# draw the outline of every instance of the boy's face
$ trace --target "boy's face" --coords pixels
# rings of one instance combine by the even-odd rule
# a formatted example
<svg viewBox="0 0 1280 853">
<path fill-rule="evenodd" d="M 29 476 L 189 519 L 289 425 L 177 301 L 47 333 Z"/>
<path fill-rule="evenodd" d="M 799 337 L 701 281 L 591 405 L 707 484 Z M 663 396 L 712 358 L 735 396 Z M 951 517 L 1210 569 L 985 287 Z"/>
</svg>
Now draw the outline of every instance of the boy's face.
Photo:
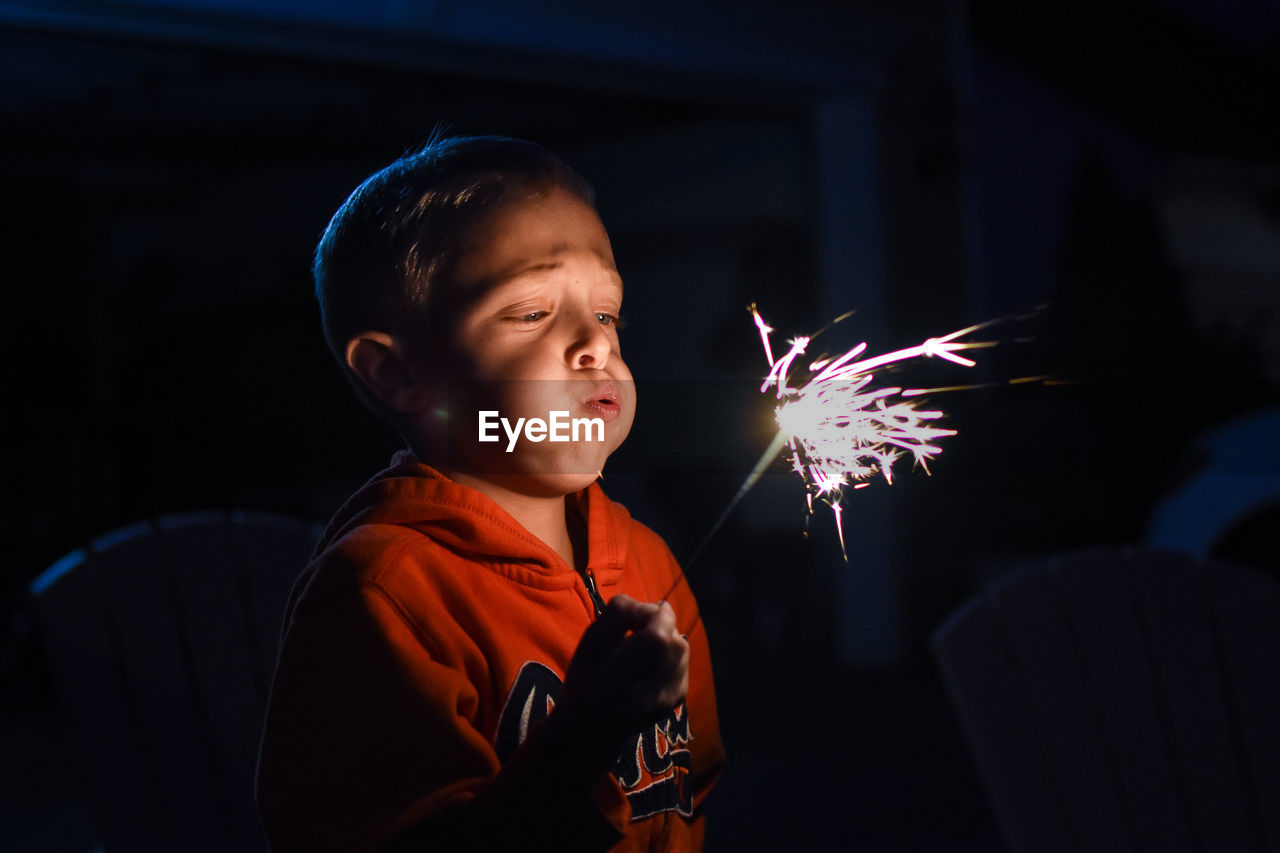
<svg viewBox="0 0 1280 853">
<path fill-rule="evenodd" d="M 510 201 L 474 228 L 452 271 L 452 283 L 464 306 L 457 315 L 451 350 L 455 363 L 450 404 L 451 431 L 448 467 L 526 494 L 545 496 L 569 494 L 592 482 L 627 435 L 634 417 L 636 399 L 632 375 L 620 355 L 617 322 L 624 292 L 606 232 L 594 209 L 570 193 L 557 188 L 537 197 Z M 519 418 L 549 421 L 560 411 L 565 434 L 575 418 L 603 420 L 603 440 L 597 440 L 599 428 L 581 423 L 577 441 L 536 440 L 522 428 L 513 441 L 508 429 L 515 430 Z M 479 411 L 496 411 L 487 431 L 497 441 L 480 442 Z"/>
</svg>

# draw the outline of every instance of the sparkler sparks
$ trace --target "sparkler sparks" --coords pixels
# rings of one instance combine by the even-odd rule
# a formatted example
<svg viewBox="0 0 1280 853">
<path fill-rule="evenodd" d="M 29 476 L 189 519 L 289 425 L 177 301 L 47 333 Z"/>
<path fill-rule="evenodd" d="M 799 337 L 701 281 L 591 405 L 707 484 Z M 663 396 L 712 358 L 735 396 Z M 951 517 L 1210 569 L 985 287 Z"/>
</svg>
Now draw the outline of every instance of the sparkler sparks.
<svg viewBox="0 0 1280 853">
<path fill-rule="evenodd" d="M 790 451 L 792 467 L 805 483 L 810 513 L 815 498 L 827 503 L 833 511 L 842 553 L 847 561 L 842 525 L 841 502 L 845 488 L 863 488 L 877 473 L 892 484 L 893 464 L 907 454 L 928 473 L 928 461 L 942 451 L 935 441 L 956 431 L 931 425 L 943 412 L 919 407 L 909 399 L 927 392 L 923 389 L 873 386 L 874 372 L 890 364 L 921 357 L 937 357 L 969 368 L 976 362 L 958 353 L 995 344 L 960 340 L 987 325 L 970 326 L 941 337 L 927 339 L 919 345 L 868 358 L 861 358 L 868 346 L 863 342 L 835 358 L 819 358 L 808 365 L 809 378 L 795 385 L 790 374 L 815 336 L 802 336 L 790 341 L 790 350 L 775 360 L 771 339 L 772 331 L 753 303 L 749 309 L 757 326 L 770 371 L 760 387 L 762 393 L 773 390 L 779 403 L 774 413 L 780 430 L 716 524 L 712 533 L 784 448 Z"/>
<path fill-rule="evenodd" d="M 789 449 L 792 467 L 806 485 L 806 503 L 811 514 L 815 497 L 829 505 L 833 512 L 842 554 L 847 562 L 842 523 L 842 501 L 844 490 L 864 488 L 877 473 L 892 484 L 893 464 L 906 454 L 928 473 L 928 461 L 942 451 L 935 440 L 956 434 L 953 430 L 930 425 L 944 414 L 938 410 L 918 408 L 912 399 L 930 393 L 993 387 L 1003 382 L 928 388 L 873 387 L 874 370 L 915 358 L 940 358 L 968 368 L 977 363 L 960 352 L 995 346 L 995 342 L 960 340 L 1002 319 L 973 325 L 911 347 L 864 359 L 867 343 L 861 343 L 835 358 L 819 358 L 808 365 L 809 378 L 795 385 L 790 374 L 815 337 L 852 314 L 847 312 L 815 334 L 790 340 L 790 349 L 780 358 L 774 358 L 770 328 L 753 303 L 749 308 L 760 335 L 762 346 L 770 369 L 760 388 L 762 393 L 772 390 L 779 401 L 774 414 L 780 429 L 740 487 L 688 559 L 664 598 L 670 595 L 741 500 L 784 449 Z M 1037 376 L 1010 380 L 1011 384 L 1049 381 L 1049 377 Z M 1011 319 L 1027 319 L 1031 314 Z"/>
<path fill-rule="evenodd" d="M 814 496 L 826 501 L 834 512 L 842 553 L 846 557 L 841 519 L 841 500 L 844 487 L 857 485 L 879 473 L 887 483 L 892 483 L 893 464 L 906 452 L 927 472 L 929 459 L 942 451 L 935 441 L 956 431 L 929 425 L 943 412 L 917 408 L 898 387 L 872 387 L 873 370 L 892 363 L 919 357 L 939 357 L 970 368 L 976 362 L 957 353 L 989 344 L 958 340 L 980 328 L 974 325 L 941 337 L 928 339 L 919 345 L 870 358 L 859 359 L 868 346 L 863 342 L 835 359 L 821 359 L 809 365 L 810 379 L 800 386 L 791 385 L 790 374 L 794 363 L 805 351 L 812 338 L 802 336 L 790 342 L 792 347 L 781 359 L 773 359 L 770 337 L 772 331 L 754 305 L 750 306 L 771 369 L 760 389 L 763 394 L 772 388 L 781 402 L 774 413 L 782 434 L 786 436 L 794 470 L 807 485 L 810 510 Z"/>
</svg>

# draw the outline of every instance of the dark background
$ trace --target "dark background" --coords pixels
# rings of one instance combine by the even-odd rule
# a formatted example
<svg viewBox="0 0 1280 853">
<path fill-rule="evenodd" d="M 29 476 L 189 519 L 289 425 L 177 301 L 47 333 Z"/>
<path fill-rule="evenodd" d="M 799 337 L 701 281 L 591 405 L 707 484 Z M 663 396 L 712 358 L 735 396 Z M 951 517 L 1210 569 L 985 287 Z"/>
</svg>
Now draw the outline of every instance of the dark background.
<svg viewBox="0 0 1280 853">
<path fill-rule="evenodd" d="M 385 3 L 0 3 L 0 256 L 4 260 L 0 688 L 0 847 L 87 851 L 95 837 L 70 741 L 62 734 L 24 590 L 57 557 L 120 525 L 174 511 L 251 508 L 322 521 L 397 448 L 396 438 L 358 405 L 325 351 L 310 290 L 309 255 L 331 212 L 365 175 L 425 140 L 433 128 L 528 137 L 551 147 L 594 183 L 627 287 L 625 355 L 640 384 L 641 413 L 605 485 L 684 556 L 693 550 L 770 438 L 769 406 L 751 387 L 765 367 L 746 305 L 754 300 L 784 340 L 857 308 L 825 343 L 896 348 L 982 320 L 1048 308 L 983 334 L 1001 342 L 971 371 L 930 364 L 911 371 L 911 384 L 994 383 L 992 388 L 937 397 L 957 431 L 928 477 L 902 469 L 892 489 L 879 482 L 845 501 L 850 563 L 841 561 L 828 512 L 805 521 L 801 484 L 779 467 L 747 497 L 690 573 L 712 638 L 730 765 L 712 811 L 711 849 L 990 850 L 1001 844 L 976 772 L 929 655 L 929 635 L 948 614 L 995 577 L 1030 560 L 1090 545 L 1144 543 L 1158 506 L 1207 464 L 1196 440 L 1210 428 L 1275 405 L 1280 374 L 1280 6 L 1273 2 L 1068 3 L 936 2 L 635 4 L 389 2 Z M 1264 441 L 1249 473 L 1280 474 Z M 1006 379 L 1043 374 L 1061 382 L 1008 385 Z"/>
</svg>

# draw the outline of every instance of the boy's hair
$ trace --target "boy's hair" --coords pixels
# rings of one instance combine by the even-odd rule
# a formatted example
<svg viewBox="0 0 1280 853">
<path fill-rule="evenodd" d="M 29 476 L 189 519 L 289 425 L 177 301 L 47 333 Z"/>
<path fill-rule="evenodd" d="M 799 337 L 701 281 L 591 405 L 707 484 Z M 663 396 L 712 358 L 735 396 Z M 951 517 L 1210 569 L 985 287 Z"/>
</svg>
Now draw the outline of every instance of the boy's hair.
<svg viewBox="0 0 1280 853">
<path fill-rule="evenodd" d="M 450 316 L 445 296 L 451 267 L 470 229 L 510 200 L 564 188 L 594 208 L 594 191 L 588 183 L 549 151 L 532 142 L 499 136 L 433 137 L 420 150 L 407 154 L 366 179 L 337 210 L 321 237 L 314 256 L 313 273 L 326 342 L 362 399 L 385 418 L 390 414 L 369 395 L 344 362 L 347 340 L 364 330 L 401 331 L 410 323 L 432 344 L 430 338 L 448 332 Z"/>
</svg>

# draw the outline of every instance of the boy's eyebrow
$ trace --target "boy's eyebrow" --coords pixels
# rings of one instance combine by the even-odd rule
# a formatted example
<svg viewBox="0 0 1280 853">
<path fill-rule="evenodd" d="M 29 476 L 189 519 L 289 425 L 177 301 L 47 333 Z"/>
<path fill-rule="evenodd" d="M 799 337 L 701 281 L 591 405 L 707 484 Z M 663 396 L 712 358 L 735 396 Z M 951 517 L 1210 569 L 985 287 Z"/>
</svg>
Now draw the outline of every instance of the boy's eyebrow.
<svg viewBox="0 0 1280 853">
<path fill-rule="evenodd" d="M 499 272 L 480 284 L 484 290 L 488 290 L 516 279 L 526 274 L 540 272 L 556 270 L 562 267 L 564 263 L 562 260 L 551 260 L 522 265 L 513 265 L 513 268 Z M 623 284 L 620 274 L 613 263 L 605 263 L 606 269 L 621 288 Z M 603 262 L 605 258 L 599 258 Z"/>
</svg>

